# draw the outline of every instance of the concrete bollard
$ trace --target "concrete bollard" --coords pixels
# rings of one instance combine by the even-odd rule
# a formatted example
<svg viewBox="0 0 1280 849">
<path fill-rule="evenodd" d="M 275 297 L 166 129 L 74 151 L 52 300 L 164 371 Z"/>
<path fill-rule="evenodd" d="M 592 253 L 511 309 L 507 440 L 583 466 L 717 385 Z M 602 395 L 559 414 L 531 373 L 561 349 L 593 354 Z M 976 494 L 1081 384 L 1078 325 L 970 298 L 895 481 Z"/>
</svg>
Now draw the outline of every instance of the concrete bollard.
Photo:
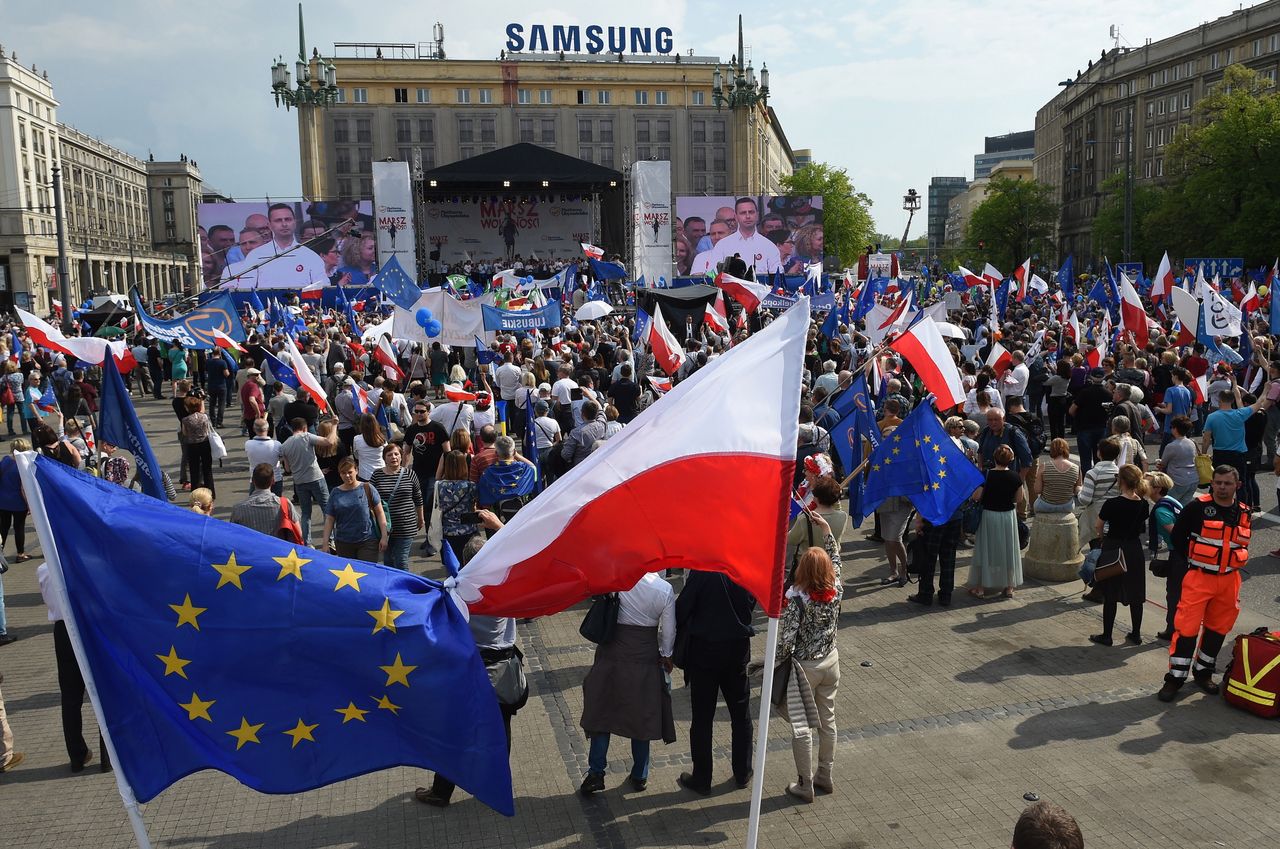
<svg viewBox="0 0 1280 849">
<path fill-rule="evenodd" d="M 1032 522 L 1029 545 L 1023 556 L 1023 571 L 1026 576 L 1042 581 L 1059 582 L 1078 580 L 1078 571 L 1083 561 L 1083 556 L 1078 547 L 1078 521 L 1073 512 L 1061 513 L 1037 513 Z"/>
</svg>

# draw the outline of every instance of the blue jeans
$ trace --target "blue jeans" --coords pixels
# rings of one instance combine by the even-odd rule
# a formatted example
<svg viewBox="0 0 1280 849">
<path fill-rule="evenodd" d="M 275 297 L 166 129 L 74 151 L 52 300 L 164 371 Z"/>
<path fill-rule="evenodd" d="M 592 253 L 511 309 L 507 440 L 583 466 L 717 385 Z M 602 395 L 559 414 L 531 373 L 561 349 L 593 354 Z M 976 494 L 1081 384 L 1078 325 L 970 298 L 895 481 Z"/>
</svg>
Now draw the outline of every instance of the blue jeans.
<svg viewBox="0 0 1280 849">
<path fill-rule="evenodd" d="M 1044 501 L 1043 497 L 1037 497 L 1033 507 L 1036 514 L 1065 513 L 1069 513 L 1074 511 L 1075 503 L 1074 499 L 1062 504 L 1056 504 Z"/>
<path fill-rule="evenodd" d="M 1094 454 L 1105 433 L 1105 428 L 1095 428 L 1086 430 L 1077 430 L 1077 440 L 1081 471 L 1082 475 L 1087 473 L 1094 463 Z"/>
<path fill-rule="evenodd" d="M 321 478 L 315 481 L 299 484 L 295 482 L 294 487 L 294 500 L 300 511 L 300 526 L 304 544 L 310 545 L 310 522 L 311 510 L 313 503 L 319 506 L 322 517 L 325 512 L 329 498 L 329 492 L 325 479 Z"/>
<path fill-rule="evenodd" d="M 590 738 L 589 756 L 588 760 L 590 773 L 602 775 L 607 771 L 607 757 L 611 734 L 598 734 Z M 631 747 L 634 764 L 630 774 L 634 778 L 641 780 L 647 780 L 650 761 L 650 741 L 631 739 Z"/>
<path fill-rule="evenodd" d="M 389 537 L 388 545 L 384 553 L 383 564 L 387 566 L 404 570 L 407 569 L 410 551 L 413 541 L 413 537 Z"/>
</svg>

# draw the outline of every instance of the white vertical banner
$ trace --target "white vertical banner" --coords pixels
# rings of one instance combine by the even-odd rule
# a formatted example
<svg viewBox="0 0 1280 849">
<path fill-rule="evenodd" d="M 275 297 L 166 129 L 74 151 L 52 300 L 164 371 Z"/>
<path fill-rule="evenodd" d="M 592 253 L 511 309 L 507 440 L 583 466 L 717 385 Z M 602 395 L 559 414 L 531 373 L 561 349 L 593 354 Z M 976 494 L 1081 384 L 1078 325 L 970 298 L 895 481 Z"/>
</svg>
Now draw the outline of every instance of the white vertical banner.
<svg viewBox="0 0 1280 849">
<path fill-rule="evenodd" d="M 372 178 L 374 194 L 374 207 L 379 267 L 384 266 L 394 255 L 402 267 L 416 280 L 419 276 L 416 262 L 414 208 L 408 163 L 401 161 L 382 162 L 376 160 L 372 165 Z"/>
<path fill-rule="evenodd" d="M 631 175 L 634 201 L 633 218 L 633 235 L 634 253 L 631 279 L 636 280 L 643 276 L 647 286 L 670 285 L 673 277 L 672 266 L 672 228 L 671 163 L 667 161 L 638 161 L 633 164 Z"/>
</svg>

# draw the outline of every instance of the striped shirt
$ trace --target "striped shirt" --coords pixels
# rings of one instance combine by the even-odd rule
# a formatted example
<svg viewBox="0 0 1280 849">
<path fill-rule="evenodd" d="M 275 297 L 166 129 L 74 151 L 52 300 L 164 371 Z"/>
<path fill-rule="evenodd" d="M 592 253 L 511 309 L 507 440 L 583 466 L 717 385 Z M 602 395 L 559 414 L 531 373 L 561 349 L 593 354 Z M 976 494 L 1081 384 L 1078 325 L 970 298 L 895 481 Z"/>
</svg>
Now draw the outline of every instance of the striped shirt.
<svg viewBox="0 0 1280 849">
<path fill-rule="evenodd" d="M 369 482 L 377 491 L 387 511 L 391 527 L 390 536 L 394 538 L 412 537 L 419 529 L 418 516 L 423 507 L 422 491 L 416 475 L 410 468 L 402 468 L 400 472 L 392 474 L 383 469 L 374 472 Z"/>
<path fill-rule="evenodd" d="M 1065 471 L 1059 469 L 1054 461 L 1050 461 L 1042 470 L 1043 487 L 1040 496 L 1047 503 L 1058 505 L 1071 502 L 1075 495 L 1075 486 L 1080 478 L 1079 468 L 1075 463 L 1069 462 Z"/>
</svg>

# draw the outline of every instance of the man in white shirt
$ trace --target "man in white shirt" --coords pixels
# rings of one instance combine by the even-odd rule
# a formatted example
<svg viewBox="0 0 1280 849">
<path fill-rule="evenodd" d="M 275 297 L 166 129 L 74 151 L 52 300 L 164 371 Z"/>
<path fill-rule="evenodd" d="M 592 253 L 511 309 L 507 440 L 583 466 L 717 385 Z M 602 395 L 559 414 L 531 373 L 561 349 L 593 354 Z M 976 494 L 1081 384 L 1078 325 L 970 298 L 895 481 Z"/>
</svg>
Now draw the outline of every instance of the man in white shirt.
<svg viewBox="0 0 1280 849">
<path fill-rule="evenodd" d="M 759 215 L 757 201 L 750 197 L 739 197 L 735 204 L 736 232 L 726 236 L 717 243 L 711 252 L 713 265 L 737 254 L 758 273 L 772 273 L 780 267 L 781 258 L 777 246 L 769 239 L 756 231 Z"/>
<path fill-rule="evenodd" d="M 440 423 L 450 435 L 459 430 L 471 431 L 474 417 L 474 408 L 467 402 L 451 401 L 434 406 L 430 414 L 430 420 Z"/>
<path fill-rule="evenodd" d="M 283 468 L 280 462 L 282 443 L 268 435 L 269 427 L 266 419 L 260 418 L 253 421 L 254 436 L 245 442 L 245 449 L 249 467 L 251 471 L 261 464 L 273 466 L 274 481 L 270 491 L 279 497 L 283 492 Z"/>
<path fill-rule="evenodd" d="M 263 263 L 257 270 L 240 278 L 246 283 L 256 274 L 256 286 L 295 287 L 328 280 L 323 259 L 312 250 L 298 242 L 295 233 L 295 218 L 292 205 L 284 203 L 275 203 L 268 208 L 268 219 L 273 241 L 253 250 L 245 259 L 248 268 Z"/>
<path fill-rule="evenodd" d="M 557 419 L 560 423 L 563 430 L 567 431 L 572 428 L 569 412 L 573 401 L 573 391 L 579 389 L 578 383 L 572 379 L 572 367 L 567 364 L 561 364 L 558 369 L 558 378 L 551 388 L 551 394 L 557 405 Z"/>
<path fill-rule="evenodd" d="M 520 389 L 522 376 L 521 368 L 514 363 L 514 354 L 509 350 L 504 352 L 502 365 L 497 368 L 494 380 L 501 400 L 508 401 L 514 401 Z"/>
<path fill-rule="evenodd" d="M 732 232 L 729 224 L 722 220 L 716 219 L 711 224 L 705 239 L 710 244 L 707 248 L 696 255 L 691 264 L 690 275 L 702 274 L 715 267 L 716 262 L 715 253 L 715 246 Z"/>
<path fill-rule="evenodd" d="M 1004 398 L 1015 396 L 1021 397 L 1025 396 L 1029 379 L 1029 368 L 1025 363 L 1025 353 L 1021 350 L 1012 352 L 1011 357 L 1014 365 L 1005 375 L 1002 382 L 1002 390 Z M 1007 407 L 1007 400 L 1004 405 Z"/>
</svg>

